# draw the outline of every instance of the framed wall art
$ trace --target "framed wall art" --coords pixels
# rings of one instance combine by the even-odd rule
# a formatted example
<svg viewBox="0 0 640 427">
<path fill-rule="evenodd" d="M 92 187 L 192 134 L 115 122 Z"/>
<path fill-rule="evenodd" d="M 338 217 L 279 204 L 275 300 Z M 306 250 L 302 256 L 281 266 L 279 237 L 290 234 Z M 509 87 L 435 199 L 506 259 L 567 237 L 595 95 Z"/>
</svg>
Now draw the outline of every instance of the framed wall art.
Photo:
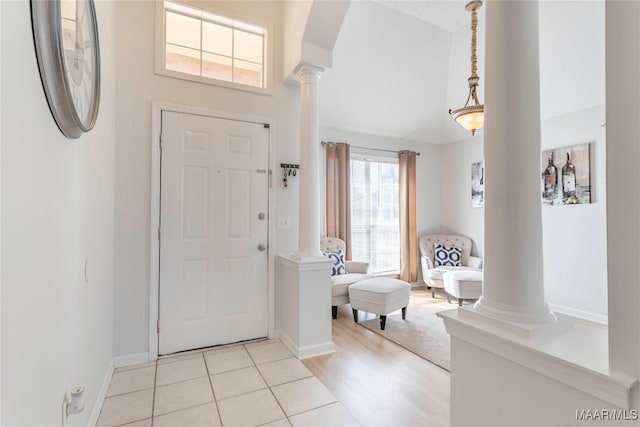
<svg viewBox="0 0 640 427">
<path fill-rule="evenodd" d="M 541 188 L 543 205 L 562 205 L 585 204 L 591 203 L 590 169 L 590 142 L 548 150 L 542 151 L 541 156 Z"/>
<path fill-rule="evenodd" d="M 484 203 L 484 161 L 476 162 L 471 164 L 471 193 L 472 207 L 483 207 Z"/>
</svg>

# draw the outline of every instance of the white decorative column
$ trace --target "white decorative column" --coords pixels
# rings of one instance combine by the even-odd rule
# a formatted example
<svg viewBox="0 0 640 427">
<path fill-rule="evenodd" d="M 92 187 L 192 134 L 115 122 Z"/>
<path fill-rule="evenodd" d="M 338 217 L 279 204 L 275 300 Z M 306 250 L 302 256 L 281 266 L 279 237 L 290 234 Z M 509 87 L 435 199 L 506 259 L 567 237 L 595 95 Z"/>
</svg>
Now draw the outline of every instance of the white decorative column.
<svg viewBox="0 0 640 427">
<path fill-rule="evenodd" d="M 597 325 L 574 322 L 568 316 L 551 314 L 544 300 L 540 184 L 540 133 L 538 51 L 538 2 L 489 0 L 486 9 L 486 76 L 484 150 L 485 160 L 485 226 L 483 295 L 475 305 L 438 313 L 451 337 L 450 381 L 451 391 L 451 426 L 487 426 L 579 425 L 578 411 L 616 408 L 622 411 L 638 407 L 638 390 L 637 371 L 617 372 L 608 368 L 607 330 Z M 633 346 L 633 340 L 626 339 L 624 345 Z M 629 280 L 619 286 L 629 288 Z M 637 359 L 628 361 L 629 365 L 638 363 Z M 611 19 L 618 25 L 620 16 Z M 623 29 L 619 37 L 628 37 Z M 629 138 L 626 145 L 633 145 Z"/>
<path fill-rule="evenodd" d="M 484 272 L 483 295 L 475 307 L 479 313 L 496 319 L 531 324 L 544 324 L 556 320 L 544 301 L 540 180 L 540 123 L 538 29 L 538 1 L 506 2 L 487 1 L 485 74 L 486 78 L 484 147 L 485 169 L 485 211 Z"/>
<path fill-rule="evenodd" d="M 301 103 L 300 109 L 299 237 L 297 253 L 293 256 L 283 255 L 278 256 L 276 262 L 276 306 L 278 307 L 276 317 L 276 334 L 291 350 L 299 358 L 306 358 L 334 352 L 335 348 L 332 339 L 331 302 L 331 285 L 330 274 L 332 261 L 320 252 L 319 180 L 319 158 L 320 154 L 318 81 L 323 68 L 301 63 L 295 70 L 300 82 Z"/>
<path fill-rule="evenodd" d="M 297 258 L 301 260 L 321 257 L 320 246 L 320 218 L 318 197 L 319 193 L 319 158 L 320 154 L 319 127 L 319 110 L 318 81 L 323 68 L 304 64 L 296 72 L 300 82 L 301 103 L 300 124 L 300 174 L 299 197 L 299 234 Z"/>
</svg>

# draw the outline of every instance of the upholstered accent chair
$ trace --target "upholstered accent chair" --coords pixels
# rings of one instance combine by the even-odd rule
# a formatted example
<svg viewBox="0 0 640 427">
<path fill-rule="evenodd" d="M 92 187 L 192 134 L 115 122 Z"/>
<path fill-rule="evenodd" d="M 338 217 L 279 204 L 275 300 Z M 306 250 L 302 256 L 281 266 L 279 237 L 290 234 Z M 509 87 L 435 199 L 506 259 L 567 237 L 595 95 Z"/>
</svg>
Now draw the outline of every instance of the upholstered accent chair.
<svg viewBox="0 0 640 427">
<path fill-rule="evenodd" d="M 419 248 L 421 256 L 421 269 L 424 282 L 432 291 L 432 297 L 435 297 L 435 288 L 444 288 L 444 284 L 443 277 L 444 273 L 451 271 L 481 271 L 482 259 L 470 255 L 472 246 L 472 242 L 470 238 L 463 236 L 448 234 L 427 234 L 419 237 Z M 461 253 L 461 257 L 460 266 L 440 266 L 436 265 L 435 252 L 435 248 L 438 244 L 451 248 L 458 248 Z"/>
<path fill-rule="evenodd" d="M 365 262 L 358 262 L 349 260 L 345 260 L 345 267 L 346 273 L 331 276 L 332 308 L 332 315 L 333 319 L 337 319 L 337 306 L 349 303 L 348 288 L 351 284 L 374 277 L 368 273 L 369 263 Z M 320 248 L 323 253 L 330 252 L 336 252 L 339 250 L 345 251 L 346 246 L 344 241 L 338 238 L 332 237 L 321 237 Z"/>
</svg>

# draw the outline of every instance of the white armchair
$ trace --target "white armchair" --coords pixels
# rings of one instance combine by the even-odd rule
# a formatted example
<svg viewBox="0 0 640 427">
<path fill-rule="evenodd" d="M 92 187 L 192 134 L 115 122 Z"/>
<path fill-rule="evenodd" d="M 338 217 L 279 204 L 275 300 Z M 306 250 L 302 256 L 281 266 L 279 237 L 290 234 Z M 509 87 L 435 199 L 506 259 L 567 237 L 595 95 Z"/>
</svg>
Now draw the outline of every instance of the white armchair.
<svg viewBox="0 0 640 427">
<path fill-rule="evenodd" d="M 351 284 L 374 277 L 368 273 L 369 263 L 345 260 L 345 266 L 346 274 L 335 275 L 331 277 L 332 307 L 332 315 L 333 319 L 337 319 L 337 306 L 349 303 L 348 288 Z M 332 237 L 321 237 L 320 247 L 322 252 L 336 252 L 339 250 L 345 251 L 346 246 L 344 241 L 338 238 Z"/>
<path fill-rule="evenodd" d="M 472 246 L 472 241 L 467 237 L 457 235 L 445 234 L 428 234 L 419 237 L 419 248 L 421 255 L 421 267 L 423 279 L 425 283 L 432 291 L 432 297 L 435 297 L 435 288 L 444 288 L 443 274 L 449 271 L 481 271 L 482 259 L 470 255 Z M 449 247 L 454 247 L 461 250 L 461 266 L 435 266 L 435 245 L 438 244 Z"/>
</svg>

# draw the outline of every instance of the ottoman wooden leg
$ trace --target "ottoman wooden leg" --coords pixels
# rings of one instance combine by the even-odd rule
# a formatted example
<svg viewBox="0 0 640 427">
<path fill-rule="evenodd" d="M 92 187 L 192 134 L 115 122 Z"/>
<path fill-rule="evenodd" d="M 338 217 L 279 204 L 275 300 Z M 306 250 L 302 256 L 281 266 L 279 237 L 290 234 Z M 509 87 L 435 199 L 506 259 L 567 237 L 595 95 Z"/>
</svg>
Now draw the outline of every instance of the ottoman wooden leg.
<svg viewBox="0 0 640 427">
<path fill-rule="evenodd" d="M 406 314 L 407 308 L 406 306 L 402 308 L 402 318 L 403 320 L 406 319 Z"/>
<path fill-rule="evenodd" d="M 356 309 L 352 309 L 353 313 L 353 315 L 355 323 L 358 323 L 358 310 Z"/>
<path fill-rule="evenodd" d="M 387 316 L 386 315 L 381 315 L 380 318 L 381 331 L 385 329 L 386 321 Z"/>
<path fill-rule="evenodd" d="M 332 317 L 333 319 L 337 319 L 337 311 L 338 307 L 336 306 L 332 306 Z"/>
<path fill-rule="evenodd" d="M 458 302 L 460 307 L 463 305 L 463 299 L 461 298 L 459 298 Z"/>
</svg>

